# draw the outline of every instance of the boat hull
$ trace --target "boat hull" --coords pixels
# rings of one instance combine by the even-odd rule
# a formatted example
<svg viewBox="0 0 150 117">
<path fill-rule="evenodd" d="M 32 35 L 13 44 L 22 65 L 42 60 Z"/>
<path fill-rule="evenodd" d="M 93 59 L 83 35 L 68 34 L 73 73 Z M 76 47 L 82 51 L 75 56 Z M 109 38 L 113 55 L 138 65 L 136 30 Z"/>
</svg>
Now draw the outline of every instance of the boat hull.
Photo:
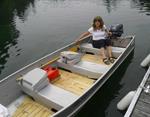
<svg viewBox="0 0 150 117">
<path fill-rule="evenodd" d="M 33 69 L 37 67 L 41 67 L 46 63 L 57 58 L 59 56 L 60 52 L 64 51 L 76 45 L 74 44 L 76 43 L 72 43 L 68 45 L 38 60 L 28 65 L 14 73 L 5 78 L 1 81 L 0 82 L 0 92 L 1 94 L 0 99 L 0 103 L 4 105 L 5 106 L 7 106 L 16 99 L 23 94 L 19 86 L 16 82 L 16 78 L 20 78 L 20 77 L 28 72 Z M 134 49 L 135 40 L 134 37 L 135 36 L 131 36 L 131 40 L 126 49 L 117 59 L 110 69 L 106 74 L 103 74 L 102 78 L 97 80 L 90 89 L 87 90 L 84 94 L 79 97 L 80 98 L 70 105 L 62 109 L 53 115 L 55 117 L 61 117 L 74 116 L 84 105 L 103 85 L 110 77 L 116 70 L 127 57 Z M 82 42 L 86 41 L 85 42 L 89 40 L 90 37 L 88 37 Z"/>
</svg>

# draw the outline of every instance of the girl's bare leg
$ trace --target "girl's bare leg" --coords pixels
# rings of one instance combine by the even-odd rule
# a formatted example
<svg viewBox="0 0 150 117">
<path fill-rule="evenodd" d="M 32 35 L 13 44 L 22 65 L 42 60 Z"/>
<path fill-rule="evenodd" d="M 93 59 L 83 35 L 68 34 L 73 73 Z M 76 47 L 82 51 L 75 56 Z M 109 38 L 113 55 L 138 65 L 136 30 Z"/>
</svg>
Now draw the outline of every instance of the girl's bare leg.
<svg viewBox="0 0 150 117">
<path fill-rule="evenodd" d="M 106 49 L 108 53 L 108 56 L 111 57 L 112 57 L 112 47 L 111 46 L 107 46 Z"/>
<path fill-rule="evenodd" d="M 100 49 L 100 54 L 103 60 L 104 59 L 106 58 L 105 52 L 105 49 L 103 47 L 101 48 Z"/>
<path fill-rule="evenodd" d="M 111 46 L 107 46 L 106 49 L 108 53 L 109 59 L 110 62 L 113 63 L 114 63 L 114 59 L 112 55 L 112 47 Z"/>
<path fill-rule="evenodd" d="M 105 50 L 106 49 L 102 48 L 100 50 L 100 55 L 102 56 L 103 62 L 107 65 L 111 64 L 110 63 L 108 60 L 108 59 L 105 54 Z"/>
</svg>

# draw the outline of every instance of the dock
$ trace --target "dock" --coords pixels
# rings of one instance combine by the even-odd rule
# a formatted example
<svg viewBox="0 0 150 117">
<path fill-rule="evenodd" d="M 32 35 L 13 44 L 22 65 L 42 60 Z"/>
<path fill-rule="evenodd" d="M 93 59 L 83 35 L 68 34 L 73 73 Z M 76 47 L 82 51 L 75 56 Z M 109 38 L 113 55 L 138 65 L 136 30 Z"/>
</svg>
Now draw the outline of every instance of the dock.
<svg viewBox="0 0 150 117">
<path fill-rule="evenodd" d="M 127 111 L 124 116 L 125 117 L 150 117 L 150 88 L 148 88 L 150 85 L 150 67 L 149 67 L 143 79 L 136 92 L 135 96 L 134 96 L 132 101 Z"/>
</svg>

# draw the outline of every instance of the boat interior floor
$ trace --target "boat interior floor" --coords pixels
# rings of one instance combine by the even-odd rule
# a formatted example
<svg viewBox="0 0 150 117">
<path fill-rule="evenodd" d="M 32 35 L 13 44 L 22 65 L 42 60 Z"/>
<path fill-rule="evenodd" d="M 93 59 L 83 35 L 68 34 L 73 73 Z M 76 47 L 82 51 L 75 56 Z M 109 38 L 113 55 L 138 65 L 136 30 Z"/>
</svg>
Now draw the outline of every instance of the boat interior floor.
<svg viewBox="0 0 150 117">
<path fill-rule="evenodd" d="M 82 56 L 82 60 L 85 61 L 86 61 L 99 64 L 104 65 L 106 65 L 103 61 L 101 57 L 99 56 L 101 55 L 89 54 L 85 54 Z M 111 66 L 112 64 L 108 65 L 106 66 Z"/>
<path fill-rule="evenodd" d="M 89 88 L 90 88 L 95 81 L 94 79 L 90 79 L 85 76 L 74 73 L 68 72 L 70 71 L 62 70 L 60 68 L 60 78 L 58 78 L 55 82 L 54 80 L 53 85 L 57 86 L 73 93 L 77 95 L 81 95 Z"/>
<path fill-rule="evenodd" d="M 56 111 L 51 108 L 49 108 L 49 109 L 42 105 L 36 102 L 31 98 L 29 96 L 23 95 L 21 96 L 16 100 L 9 105 L 8 108 L 9 111 L 11 116 L 14 117 L 47 117 L 52 116 L 55 112 Z"/>
</svg>

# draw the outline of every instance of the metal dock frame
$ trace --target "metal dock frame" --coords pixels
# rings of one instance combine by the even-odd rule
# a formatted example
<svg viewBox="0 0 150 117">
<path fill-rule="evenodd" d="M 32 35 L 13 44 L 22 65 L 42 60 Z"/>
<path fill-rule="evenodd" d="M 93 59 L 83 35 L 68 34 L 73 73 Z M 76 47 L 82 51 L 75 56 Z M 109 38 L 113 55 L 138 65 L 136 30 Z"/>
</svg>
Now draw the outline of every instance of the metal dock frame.
<svg viewBox="0 0 150 117">
<path fill-rule="evenodd" d="M 134 96 L 132 101 L 131 104 L 130 104 L 128 109 L 124 116 L 125 117 L 131 117 L 132 114 L 134 116 L 134 110 L 136 107 L 136 103 L 137 105 L 139 98 L 140 100 L 140 96 L 143 90 L 143 88 L 147 82 L 150 77 L 150 67 L 149 67 L 143 79 L 136 92 L 135 96 Z M 146 95 L 149 96 L 150 96 L 150 95 Z M 136 114 L 135 116 L 136 117 Z"/>
</svg>

